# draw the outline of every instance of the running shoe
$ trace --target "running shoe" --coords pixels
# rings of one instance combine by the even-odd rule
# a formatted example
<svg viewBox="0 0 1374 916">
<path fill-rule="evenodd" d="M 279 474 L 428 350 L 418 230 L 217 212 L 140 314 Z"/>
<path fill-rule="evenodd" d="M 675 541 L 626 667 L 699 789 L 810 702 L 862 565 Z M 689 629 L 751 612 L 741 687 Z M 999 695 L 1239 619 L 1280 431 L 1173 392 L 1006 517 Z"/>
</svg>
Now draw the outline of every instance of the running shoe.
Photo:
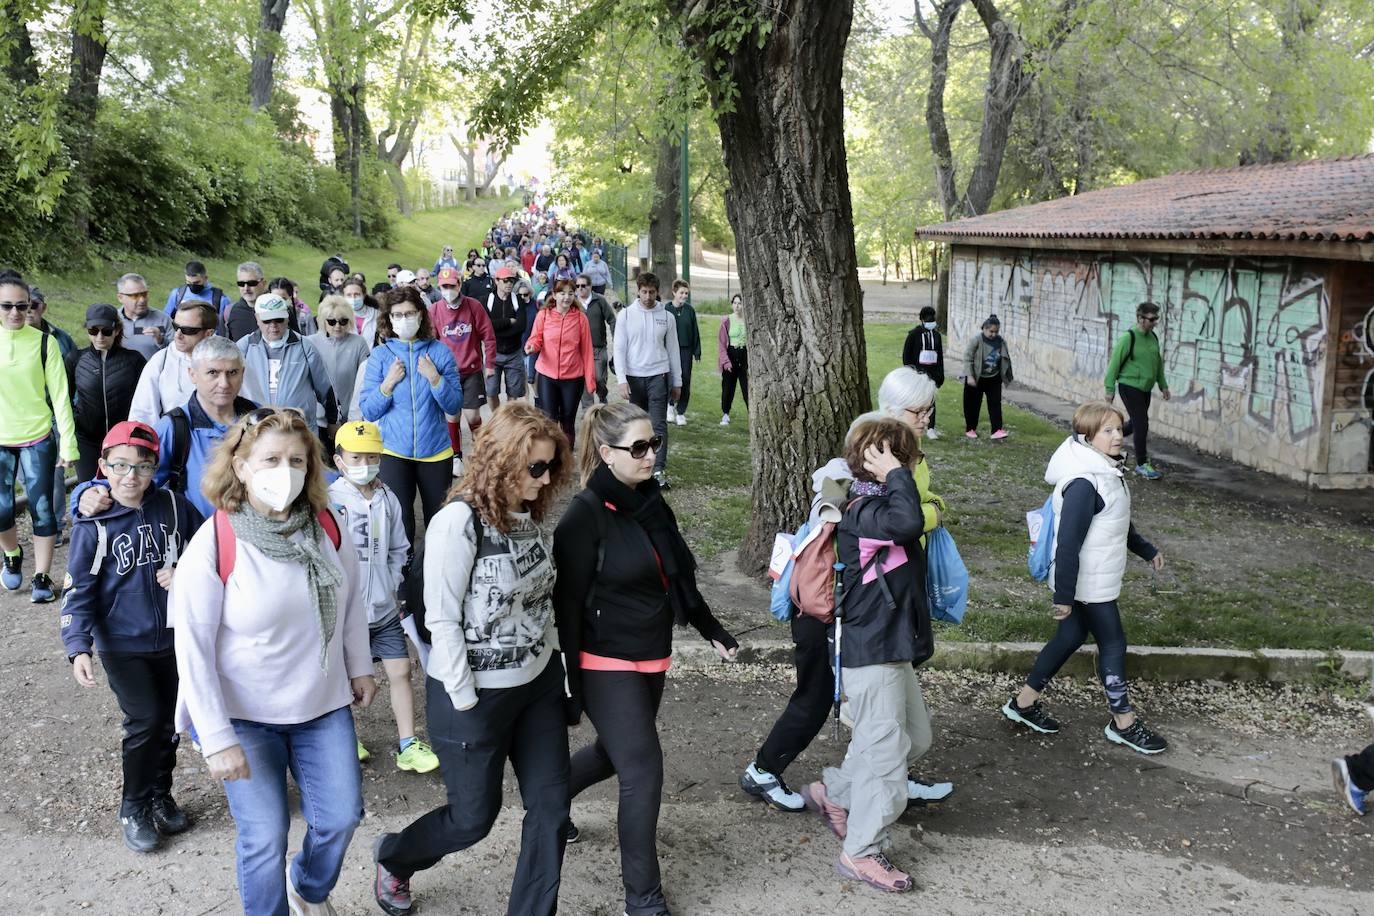
<svg viewBox="0 0 1374 916">
<path fill-rule="evenodd" d="M 657 481 L 662 490 L 668 490 L 672 488 L 664 471 L 655 471 L 653 474 L 653 479 Z"/>
<path fill-rule="evenodd" d="M 417 738 L 408 745 L 405 750 L 397 754 L 396 761 L 398 769 L 423 774 L 432 772 L 440 766 L 440 761 L 429 746 Z"/>
<path fill-rule="evenodd" d="M 360 762 L 368 760 L 371 756 L 370 752 L 362 743 L 360 739 L 356 739 L 357 749 L 357 755 Z"/>
<path fill-rule="evenodd" d="M 580 828 L 570 819 L 565 822 L 563 830 L 565 842 L 566 845 L 577 844 L 580 840 Z"/>
<path fill-rule="evenodd" d="M 1134 723 L 1125 729 L 1118 729 L 1114 720 L 1109 721 L 1104 730 L 1106 737 L 1115 743 L 1124 745 L 1140 753 L 1150 755 L 1160 753 L 1167 749 L 1168 743 L 1163 737 L 1150 730 L 1138 716 Z"/>
<path fill-rule="evenodd" d="M 38 573 L 32 577 L 31 596 L 31 603 L 50 603 L 56 599 L 56 589 L 52 580 L 48 574 Z"/>
<path fill-rule="evenodd" d="M 666 408 L 666 420 L 670 423 L 676 423 L 677 412 L 675 406 L 672 404 L 668 404 Z"/>
<path fill-rule="evenodd" d="M 464 462 L 461 455 L 455 455 L 452 460 L 452 476 L 456 478 L 462 476 L 464 472 Z"/>
<path fill-rule="evenodd" d="M 22 573 L 23 551 L 21 546 L 17 555 L 13 556 L 5 555 L 3 559 L 3 570 L 0 574 L 0 582 L 5 589 L 13 591 L 20 588 L 23 580 Z"/>
<path fill-rule="evenodd" d="M 1366 798 L 1368 793 L 1358 788 L 1352 781 L 1345 758 L 1337 758 L 1331 761 L 1332 778 L 1334 787 L 1345 803 L 1358 815 L 1363 816 L 1366 812 Z"/>
<path fill-rule="evenodd" d="M 142 853 L 150 852 L 157 848 L 160 842 L 160 837 L 149 810 L 145 807 L 128 815 L 121 815 L 119 819 L 122 828 L 125 845 L 133 851 Z"/>
<path fill-rule="evenodd" d="M 852 858 L 843 852 L 836 863 L 836 870 L 842 877 L 863 882 L 885 892 L 909 892 L 914 886 L 914 881 L 911 876 L 896 867 L 881 852 L 872 855 Z"/>
<path fill-rule="evenodd" d="M 842 840 L 847 836 L 847 811 L 827 798 L 824 784 L 818 781 L 805 786 L 801 792 L 805 806 L 815 812 L 835 835 Z"/>
<path fill-rule="evenodd" d="M 926 438 L 933 440 L 937 440 L 942 438 L 942 434 L 937 430 L 933 428 L 929 428 L 926 432 Z"/>
<path fill-rule="evenodd" d="M 1009 435 L 1009 431 L 1004 428 L 1000 428 L 991 433 L 990 439 L 995 440 L 999 440 L 1007 438 Z"/>
<path fill-rule="evenodd" d="M 976 430 L 967 430 L 965 434 L 966 439 L 975 440 L 979 438 L 978 434 Z"/>
<path fill-rule="evenodd" d="M 1145 462 L 1137 465 L 1135 469 L 1137 474 L 1145 479 L 1152 480 L 1160 479 L 1163 475 L 1155 469 L 1150 462 Z"/>
<path fill-rule="evenodd" d="M 1044 734 L 1054 734 L 1060 730 L 1060 723 L 1045 711 L 1040 701 L 1035 702 L 1029 707 L 1023 708 L 1018 705 L 1015 695 L 1007 701 L 1001 710 L 1005 717 L 1013 722 L 1025 725 L 1037 732 Z"/>
<path fill-rule="evenodd" d="M 757 767 L 756 763 L 751 763 L 740 777 L 740 787 L 748 794 L 765 802 L 770 807 L 784 812 L 797 813 L 805 810 L 805 803 L 801 795 L 789 789 L 781 777 Z"/>
<path fill-rule="evenodd" d="M 150 805 L 150 810 L 153 822 L 158 832 L 164 835 L 173 835 L 186 831 L 190 826 L 190 820 L 169 793 L 154 795 Z"/>
<path fill-rule="evenodd" d="M 337 912 L 328 898 L 318 903 L 312 903 L 304 899 L 299 893 L 294 884 L 291 873 L 291 859 L 288 857 L 285 870 L 286 884 L 286 894 L 289 912 L 294 916 L 337 916 Z"/>
<path fill-rule="evenodd" d="M 686 426 L 688 421 L 685 413 L 679 413 L 676 418 L 676 426 Z"/>
<path fill-rule="evenodd" d="M 933 783 L 918 779 L 909 774 L 907 782 L 908 807 L 917 806 L 941 802 L 950 796 L 954 789 L 953 783 L 947 782 Z"/>
<path fill-rule="evenodd" d="M 412 909 L 412 902 L 410 886 L 410 880 L 397 877 L 385 869 L 379 862 L 380 849 L 384 839 L 392 834 L 383 834 L 374 841 L 373 853 L 376 870 L 374 882 L 374 894 L 379 907 L 391 916 L 408 916 Z"/>
<path fill-rule="evenodd" d="M 729 414 L 723 414 L 722 418 L 719 425 L 722 426 L 730 426 L 730 419 Z"/>
</svg>

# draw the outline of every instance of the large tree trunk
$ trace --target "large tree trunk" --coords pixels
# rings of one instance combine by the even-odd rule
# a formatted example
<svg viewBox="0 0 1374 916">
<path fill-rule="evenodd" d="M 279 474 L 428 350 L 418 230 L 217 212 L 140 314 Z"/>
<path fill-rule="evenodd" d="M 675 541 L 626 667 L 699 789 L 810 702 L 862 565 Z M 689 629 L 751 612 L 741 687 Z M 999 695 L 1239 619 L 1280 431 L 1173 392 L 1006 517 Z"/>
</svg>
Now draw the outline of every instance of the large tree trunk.
<svg viewBox="0 0 1374 916">
<path fill-rule="evenodd" d="M 350 87 L 330 86 L 330 101 L 335 133 L 335 168 L 348 177 L 354 234 L 362 236 L 361 215 L 361 154 L 364 138 L 372 136 L 365 108 L 364 89 L 360 82 L 355 82 Z"/>
<path fill-rule="evenodd" d="M 73 10 L 72 48 L 67 100 L 75 115 L 93 118 L 98 106 L 99 87 L 106 53 L 105 15 L 106 7 L 104 0 L 78 0 Z"/>
<path fill-rule="evenodd" d="M 264 107 L 270 99 L 273 87 L 273 70 L 281 39 L 281 34 L 290 0 L 259 0 L 259 30 L 254 39 L 250 76 L 250 108 L 256 112 Z"/>
<path fill-rule="evenodd" d="M 729 185 L 725 204 L 738 247 L 741 282 L 747 311 L 752 386 L 757 395 L 751 406 L 752 518 L 739 558 L 744 570 L 759 570 L 766 563 L 776 531 L 793 530 L 809 508 L 810 472 L 839 453 L 850 421 L 871 406 L 863 330 L 862 294 L 858 280 L 845 148 L 842 64 L 853 17 L 853 0 L 786 0 L 748 8 L 767 18 L 771 29 L 760 47 L 757 34 L 746 35 L 732 51 L 711 47 L 710 13 L 728 13 L 734 0 L 694 0 L 686 36 L 710 71 L 723 62 L 738 95 L 723 106 L 722 85 L 712 86 Z"/>
<path fill-rule="evenodd" d="M 666 294 L 668 285 L 677 277 L 675 248 L 679 223 L 680 179 L 680 135 L 666 134 L 659 141 L 654 180 L 654 195 L 649 215 L 649 229 L 651 260 L 650 270 L 658 277 L 663 287 L 662 292 Z"/>
<path fill-rule="evenodd" d="M 36 84 L 39 76 L 34 50 L 27 22 L 10 8 L 0 21 L 0 40 L 8 50 L 8 55 L 4 65 L 4 73 L 14 85 L 21 88 Z"/>
</svg>

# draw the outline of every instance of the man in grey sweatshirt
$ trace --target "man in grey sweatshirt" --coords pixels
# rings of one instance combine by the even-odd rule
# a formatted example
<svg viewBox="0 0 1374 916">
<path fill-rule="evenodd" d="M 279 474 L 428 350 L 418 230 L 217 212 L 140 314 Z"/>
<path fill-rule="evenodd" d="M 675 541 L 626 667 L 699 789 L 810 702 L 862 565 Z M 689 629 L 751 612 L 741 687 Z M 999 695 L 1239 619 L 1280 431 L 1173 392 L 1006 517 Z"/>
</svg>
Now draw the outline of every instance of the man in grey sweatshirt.
<svg viewBox="0 0 1374 916">
<path fill-rule="evenodd" d="M 682 374 L 675 319 L 658 300 L 660 282 L 653 273 L 641 273 L 637 279 L 637 302 L 624 309 L 619 318 L 614 339 L 614 363 L 620 379 L 620 395 L 647 411 L 655 434 L 662 437 L 663 444 L 656 454 L 654 476 L 664 487 L 668 442 L 667 405 L 678 398 L 681 390 Z"/>
</svg>

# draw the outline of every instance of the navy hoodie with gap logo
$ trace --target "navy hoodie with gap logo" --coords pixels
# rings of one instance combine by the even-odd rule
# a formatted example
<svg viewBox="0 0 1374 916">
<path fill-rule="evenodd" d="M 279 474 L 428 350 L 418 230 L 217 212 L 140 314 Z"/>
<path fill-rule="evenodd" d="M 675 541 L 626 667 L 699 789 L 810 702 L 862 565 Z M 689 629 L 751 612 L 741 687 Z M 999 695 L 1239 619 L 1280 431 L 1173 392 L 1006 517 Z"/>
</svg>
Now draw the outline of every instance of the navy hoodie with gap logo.
<svg viewBox="0 0 1374 916">
<path fill-rule="evenodd" d="M 168 590 L 157 584 L 157 571 L 174 563 L 204 519 L 201 514 L 183 495 L 149 487 L 139 508 L 130 508 L 116 502 L 107 512 L 91 517 L 74 516 L 60 624 L 61 634 L 69 658 L 93 650 L 129 654 L 151 654 L 173 649 L 172 631 L 168 628 L 167 609 Z"/>
</svg>

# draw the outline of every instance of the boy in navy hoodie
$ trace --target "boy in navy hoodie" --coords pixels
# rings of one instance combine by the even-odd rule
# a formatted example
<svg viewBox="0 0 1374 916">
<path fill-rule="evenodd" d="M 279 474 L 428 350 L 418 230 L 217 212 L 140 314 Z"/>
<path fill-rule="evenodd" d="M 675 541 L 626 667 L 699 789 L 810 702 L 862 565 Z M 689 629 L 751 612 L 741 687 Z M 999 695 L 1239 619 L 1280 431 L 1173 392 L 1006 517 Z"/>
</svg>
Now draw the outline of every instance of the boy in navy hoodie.
<svg viewBox="0 0 1374 916">
<path fill-rule="evenodd" d="M 178 738 L 173 724 L 178 685 L 172 633 L 167 624 L 167 596 L 177 558 L 203 519 L 200 514 L 182 495 L 150 487 L 158 464 L 159 441 L 155 431 L 143 422 L 123 421 L 110 430 L 102 442 L 99 474 L 109 478 L 113 506 L 101 514 L 74 519 L 61 618 L 61 633 L 76 681 L 85 688 L 96 686 L 92 648 L 98 651 L 108 680 L 123 712 L 123 797 L 119 817 L 126 845 L 138 853 L 156 849 L 161 835 L 179 833 L 190 825 L 170 794 Z"/>
</svg>

